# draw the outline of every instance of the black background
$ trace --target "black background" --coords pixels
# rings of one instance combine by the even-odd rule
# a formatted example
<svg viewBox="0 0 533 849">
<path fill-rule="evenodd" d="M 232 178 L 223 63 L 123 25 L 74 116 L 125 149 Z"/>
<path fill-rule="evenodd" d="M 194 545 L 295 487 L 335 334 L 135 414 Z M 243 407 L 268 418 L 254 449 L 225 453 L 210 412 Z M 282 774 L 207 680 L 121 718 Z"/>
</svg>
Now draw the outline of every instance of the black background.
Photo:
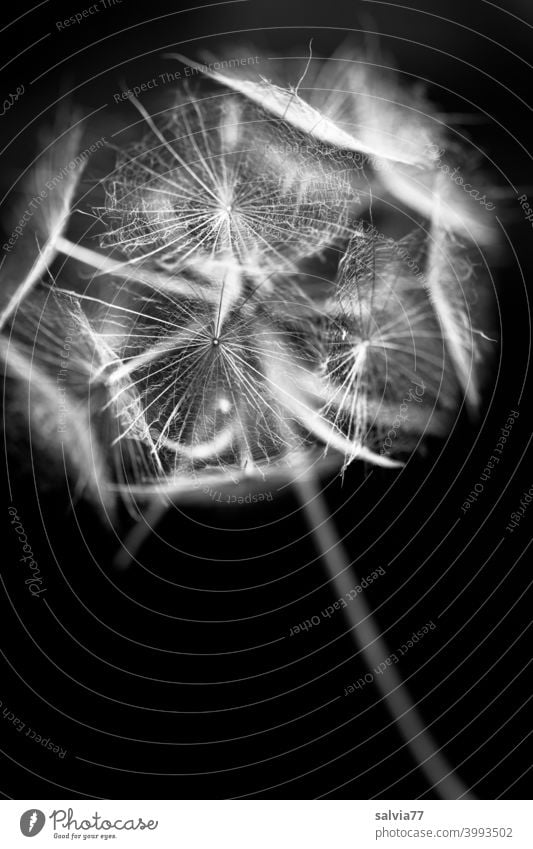
<svg viewBox="0 0 533 849">
<path fill-rule="evenodd" d="M 2 773 L 0 792 L 13 798 L 178 798 L 259 797 L 433 798 L 372 686 L 344 698 L 344 687 L 366 672 L 341 613 L 308 633 L 288 637 L 290 627 L 320 612 L 336 596 L 316 555 L 297 502 L 290 490 L 275 491 L 272 504 L 244 508 L 173 506 L 143 549 L 139 564 L 120 572 L 110 564 L 118 545 L 115 531 L 63 484 L 45 488 L 38 467 L 22 462 L 28 448 L 21 434 L 22 450 L 11 450 L 3 491 L 2 636 L 0 700 L 29 726 L 67 750 L 64 760 L 38 746 L 4 719 L 0 722 Z M 450 439 L 413 458 L 401 474 L 352 466 L 342 483 L 326 481 L 328 502 L 360 577 L 383 565 L 387 575 L 365 592 L 392 651 L 430 619 L 439 626 L 402 660 L 401 671 L 426 721 L 465 782 L 482 798 L 525 796 L 531 759 L 531 675 L 530 512 L 511 535 L 504 527 L 533 479 L 527 451 L 530 437 L 530 398 L 527 386 L 530 334 L 528 294 L 533 233 L 517 202 L 517 194 L 533 194 L 529 154 L 532 18 L 525 2 L 506 3 L 506 11 L 486 2 L 417 2 L 418 12 L 398 4 L 278 2 L 206 5 L 182 12 L 172 3 L 125 0 L 61 32 L 54 23 L 91 4 L 45 2 L 3 31 L 4 93 L 24 83 L 25 95 L 2 118 L 2 196 L 36 153 L 38 127 L 53 116 L 55 102 L 68 90 L 88 113 L 107 103 L 94 120 L 95 136 L 120 121 L 122 112 L 111 107 L 113 93 L 174 67 L 162 54 L 174 47 L 192 56 L 236 41 L 253 42 L 265 57 L 306 45 L 311 36 L 315 52 L 327 57 L 351 30 L 357 43 L 377 42 L 408 78 L 423 79 L 440 111 L 476 116 L 461 129 L 486 156 L 505 250 L 493 271 L 498 290 L 493 369 L 478 422 L 461 413 Z M 23 585 L 7 508 L 15 504 L 46 580 L 47 594 L 33 600 Z M 464 516 L 460 507 L 482 472 L 511 410 L 520 411 L 499 465 L 476 505 Z M 19 6 L 5 11 L 5 24 L 25 11 Z M 123 515 L 122 532 L 132 523 Z"/>
</svg>

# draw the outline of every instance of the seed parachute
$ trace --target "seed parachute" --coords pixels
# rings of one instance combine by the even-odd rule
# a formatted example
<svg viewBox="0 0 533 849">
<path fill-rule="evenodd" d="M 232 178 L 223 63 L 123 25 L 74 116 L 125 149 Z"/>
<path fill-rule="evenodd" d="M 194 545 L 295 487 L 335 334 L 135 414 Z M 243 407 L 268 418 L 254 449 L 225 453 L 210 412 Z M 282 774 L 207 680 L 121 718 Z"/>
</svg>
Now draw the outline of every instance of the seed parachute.
<svg viewBox="0 0 533 849">
<path fill-rule="evenodd" d="M 29 217 L 21 237 L 10 247 L 3 271 L 0 354 L 5 364 L 9 427 L 25 432 L 51 459 L 49 475 L 66 470 L 87 497 L 110 507 L 116 498 L 193 497 L 206 485 L 233 487 L 245 478 L 249 487 L 269 476 L 290 480 L 309 467 L 343 470 L 355 460 L 391 469 L 400 467 L 427 434 L 444 435 L 464 399 L 472 412 L 479 405 L 486 283 L 478 252 L 494 238 L 488 214 L 445 176 L 443 164 L 461 157 L 456 142 L 448 142 L 423 94 L 403 88 L 398 78 L 378 74 L 356 54 L 344 53 L 322 62 L 311 57 L 288 84 L 281 63 L 272 62 L 270 79 L 249 63 L 234 63 L 227 74 L 212 70 L 213 61 L 201 65 L 176 56 L 199 73 L 166 102 L 151 109 L 131 96 L 138 132 L 99 158 L 70 170 L 87 127 L 74 112 L 49 134 L 20 206 L 23 211 L 36 187 L 53 186 L 38 215 Z M 408 417 L 397 414 L 412 386 L 419 388 Z"/>
</svg>

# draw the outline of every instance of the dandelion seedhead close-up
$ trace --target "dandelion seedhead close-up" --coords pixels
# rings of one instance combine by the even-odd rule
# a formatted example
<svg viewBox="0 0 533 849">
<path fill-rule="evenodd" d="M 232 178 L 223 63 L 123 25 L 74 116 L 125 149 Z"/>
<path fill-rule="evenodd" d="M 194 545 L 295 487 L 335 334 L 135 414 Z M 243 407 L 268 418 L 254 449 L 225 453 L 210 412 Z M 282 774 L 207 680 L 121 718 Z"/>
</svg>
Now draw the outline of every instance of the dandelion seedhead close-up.
<svg viewBox="0 0 533 849">
<path fill-rule="evenodd" d="M 27 412 L 55 421 L 57 387 L 47 396 L 46 384 L 60 368 L 59 327 L 70 328 L 72 354 L 60 387 L 65 399 L 66 433 L 83 423 L 92 448 L 82 461 L 99 468 L 97 492 L 108 503 L 118 496 L 196 495 L 209 475 L 229 486 L 275 474 L 294 478 L 309 468 L 343 469 L 355 460 L 386 467 L 399 467 L 427 434 L 444 434 L 464 399 L 474 413 L 480 394 L 478 367 L 484 336 L 483 296 L 488 277 L 478 252 L 492 237 L 482 208 L 473 209 L 442 176 L 443 134 L 421 92 L 412 93 L 352 58 L 336 56 L 327 62 L 309 61 L 297 85 L 273 83 L 247 67 L 225 74 L 192 62 L 199 75 L 153 113 L 131 95 L 139 129 L 137 140 L 113 144 L 115 163 L 103 177 L 90 176 L 91 163 L 78 157 L 83 124 L 78 116 L 47 144 L 32 179 L 50 187 L 50 200 L 15 242 L 4 271 L 10 296 L 2 312 L 3 356 L 21 394 L 29 390 Z M 411 416 L 403 418 L 392 450 L 383 450 L 383 441 L 396 420 L 403 397 L 414 386 L 420 390 Z M 79 238 L 70 237 L 71 218 L 88 222 Z M 87 469 L 80 479 L 93 480 Z"/>
<path fill-rule="evenodd" d="M 343 485 L 350 466 L 387 484 L 401 474 L 409 482 L 410 464 L 428 462 L 431 446 L 448 439 L 461 415 L 474 426 L 490 386 L 492 282 L 489 260 L 498 251 L 493 219 L 487 208 L 448 177 L 454 168 L 477 167 L 420 85 L 412 86 L 361 49 L 348 45 L 328 59 L 317 58 L 310 43 L 304 58 L 270 60 L 269 72 L 253 63 L 203 55 L 201 62 L 174 53 L 163 57 L 174 67 L 187 68 L 186 78 L 154 99 L 130 92 L 113 119 L 113 131 L 98 139 L 90 118 L 70 106 L 59 112 L 54 126 L 43 127 L 35 162 L 24 178 L 10 222 L 2 274 L 0 355 L 5 368 L 5 442 L 18 463 L 30 457 L 41 489 L 47 493 L 66 480 L 70 497 L 113 525 L 116 567 L 129 567 L 169 506 L 211 503 L 206 493 L 252 493 L 276 482 L 294 493 L 307 516 L 317 551 L 342 596 L 349 593 L 350 556 L 336 538 L 318 487 L 323 479 Z M 467 792 L 424 727 L 395 669 L 376 682 L 421 770 L 444 798 L 455 798 Z M 366 663 L 379 664 L 389 654 L 365 601 L 358 599 L 346 615 Z"/>
</svg>

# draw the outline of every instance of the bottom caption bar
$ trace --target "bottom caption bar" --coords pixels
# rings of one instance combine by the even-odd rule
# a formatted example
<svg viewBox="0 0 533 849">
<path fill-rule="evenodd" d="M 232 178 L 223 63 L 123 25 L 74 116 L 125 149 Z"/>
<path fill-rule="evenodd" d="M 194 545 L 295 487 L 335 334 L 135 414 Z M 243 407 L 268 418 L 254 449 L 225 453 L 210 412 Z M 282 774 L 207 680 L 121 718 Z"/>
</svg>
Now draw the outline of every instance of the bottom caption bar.
<svg viewBox="0 0 533 849">
<path fill-rule="evenodd" d="M 400 800 L 377 801 L 343 800 L 292 801 L 288 800 L 57 800 L 7 800 L 0 803 L 0 825 L 1 845 L 7 847 L 27 846 L 28 838 L 36 838 L 35 846 L 57 845 L 61 841 L 100 845 L 104 842 L 123 847 L 185 847 L 189 849 L 254 849 L 325 849 L 331 847 L 404 846 L 409 848 L 430 846 L 507 847 L 514 849 L 533 849 L 529 801 L 441 801 L 419 802 Z"/>
</svg>

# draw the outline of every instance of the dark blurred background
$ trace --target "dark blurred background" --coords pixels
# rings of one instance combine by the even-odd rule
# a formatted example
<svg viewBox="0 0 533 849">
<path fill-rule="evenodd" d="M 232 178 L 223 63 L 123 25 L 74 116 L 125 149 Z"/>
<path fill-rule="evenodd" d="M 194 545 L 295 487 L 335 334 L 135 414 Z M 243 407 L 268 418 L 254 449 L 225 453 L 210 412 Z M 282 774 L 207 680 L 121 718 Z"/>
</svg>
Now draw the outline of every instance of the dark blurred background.
<svg viewBox="0 0 533 849">
<path fill-rule="evenodd" d="M 2 89 L 5 98 L 23 84 L 25 92 L 2 117 L 2 196 L 6 216 L 13 201 L 10 187 L 35 156 L 39 126 L 52 121 L 58 100 L 67 93 L 93 117 L 91 134 L 105 135 L 125 121 L 130 105 L 113 106 L 113 94 L 176 66 L 163 55 L 172 48 L 194 57 L 204 49 L 216 53 L 235 43 L 254 43 L 260 56 L 305 54 L 311 37 L 315 55 L 329 56 L 346 38 L 380 50 L 406 81 L 423 81 L 438 111 L 455 115 L 454 126 L 485 154 L 482 166 L 491 177 L 504 249 L 493 271 L 499 294 L 495 313 L 494 380 L 488 384 L 479 421 L 461 415 L 450 439 L 413 459 L 402 476 L 353 465 L 343 480 L 328 484 L 326 496 L 360 579 L 382 565 L 387 574 L 365 592 L 392 651 L 431 619 L 439 626 L 403 659 L 400 669 L 432 732 L 464 780 L 482 798 L 526 796 L 531 758 L 530 534 L 532 511 L 511 535 L 505 528 L 533 479 L 528 450 L 530 436 L 528 372 L 530 348 L 529 279 L 533 234 L 516 198 L 533 192 L 530 162 L 532 13 L 526 2 L 416 2 L 416 9 L 395 3 L 339 2 L 248 2 L 205 4 L 188 11 L 166 2 L 115 2 L 62 31 L 55 24 L 91 4 L 73 3 L 48 2 L 4 12 Z M 1 602 L 3 629 L 0 698 L 7 713 L 0 723 L 3 795 L 18 798 L 213 798 L 245 795 L 262 797 L 433 798 L 372 685 L 345 697 L 343 688 L 367 672 L 340 612 L 307 633 L 289 637 L 290 628 L 323 610 L 336 596 L 316 555 L 298 504 L 290 490 L 275 491 L 273 502 L 244 508 L 173 506 L 141 551 L 140 562 L 120 572 L 110 564 L 119 544 L 114 532 L 79 498 L 73 511 L 67 485 L 45 486 L 8 444 L 9 491 L 5 482 Z M 7 511 L 12 497 L 46 580 L 46 597 L 32 599 L 22 582 Z M 476 505 L 464 516 L 460 509 L 488 460 L 511 410 L 520 411 L 501 461 Z M 29 726 L 67 752 L 62 758 L 25 735 Z M 10 712 L 27 725 L 18 731 Z M 132 523 L 124 514 L 122 531 Z"/>
</svg>

